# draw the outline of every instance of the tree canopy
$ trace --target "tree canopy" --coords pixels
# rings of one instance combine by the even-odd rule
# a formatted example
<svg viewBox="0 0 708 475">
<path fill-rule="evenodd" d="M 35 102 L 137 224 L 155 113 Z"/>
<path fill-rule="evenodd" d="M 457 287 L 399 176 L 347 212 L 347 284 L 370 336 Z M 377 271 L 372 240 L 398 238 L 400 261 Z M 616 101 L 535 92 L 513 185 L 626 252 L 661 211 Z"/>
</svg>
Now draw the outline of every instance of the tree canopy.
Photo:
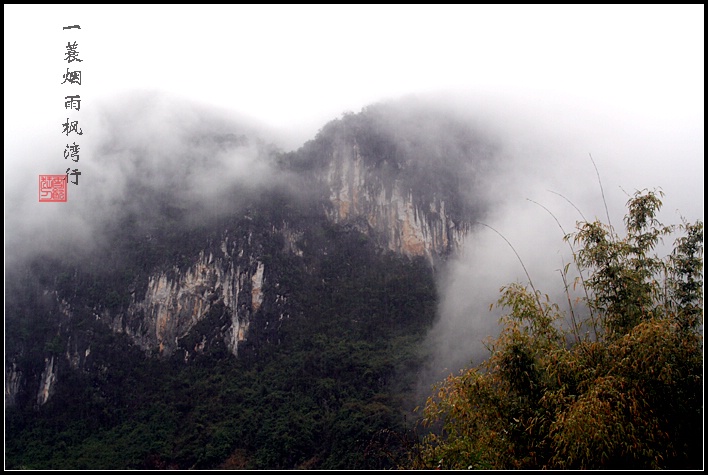
<svg viewBox="0 0 708 475">
<path fill-rule="evenodd" d="M 624 236 L 620 236 L 611 225 L 599 221 L 578 223 L 575 232 L 565 236 L 573 251 L 577 275 L 573 286 L 565 285 L 569 303 L 573 287 L 582 295 L 568 311 L 571 323 L 565 325 L 566 313 L 532 285 L 512 284 L 502 288 L 498 305 L 505 309 L 500 335 L 489 343 L 490 357 L 483 363 L 440 382 L 425 405 L 423 424 L 431 430 L 410 453 L 410 467 L 454 469 L 481 468 L 504 469 L 697 469 L 703 466 L 703 357 L 702 330 L 703 308 L 703 221 L 666 227 L 657 218 L 664 193 L 643 189 L 628 200 Z M 669 254 L 659 258 L 656 247 L 664 237 L 679 233 Z M 570 269 L 567 265 L 562 274 L 565 283 Z"/>
</svg>

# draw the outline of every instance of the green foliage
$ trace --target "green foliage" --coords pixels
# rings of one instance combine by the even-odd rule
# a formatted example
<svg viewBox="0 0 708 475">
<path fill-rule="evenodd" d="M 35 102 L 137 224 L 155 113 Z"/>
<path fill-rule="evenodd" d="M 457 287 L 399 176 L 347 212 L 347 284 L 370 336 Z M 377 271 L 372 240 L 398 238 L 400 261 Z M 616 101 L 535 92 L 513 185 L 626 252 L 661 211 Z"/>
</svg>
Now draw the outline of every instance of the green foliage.
<svg viewBox="0 0 708 475">
<path fill-rule="evenodd" d="M 378 250 L 368 238 L 322 220 L 303 231 L 303 261 L 278 251 L 284 244 L 265 232 L 257 242 L 271 257 L 268 270 L 290 302 L 288 318 L 269 312 L 266 300 L 236 358 L 227 351 L 220 334 L 197 356 L 185 362 L 182 352 L 162 361 L 147 357 L 130 343 L 128 336 L 115 334 L 93 317 L 93 300 L 85 307 L 75 306 L 72 324 L 84 321 L 83 333 L 74 329 L 70 340 L 90 342 L 91 352 L 84 368 L 70 369 L 64 357 L 55 358 L 61 373 L 49 403 L 37 409 L 33 402 L 8 409 L 6 449 L 7 468 L 56 469 L 196 469 L 234 468 L 265 469 L 375 469 L 395 467 L 395 456 L 403 451 L 399 437 L 382 438 L 382 434 L 405 433 L 403 408 L 421 361 L 420 344 L 434 317 L 436 297 L 432 271 L 423 260 L 413 260 Z M 210 331 L 224 327 L 231 318 L 218 301 L 181 341 L 185 348 L 193 348 Z M 67 338 L 57 339 L 50 325 L 42 335 L 42 350 L 66 354 Z M 271 211 L 261 208 L 252 232 L 270 228 L 277 205 Z M 67 276 L 68 299 L 82 289 Z M 90 272 L 78 270 L 75 274 L 83 281 L 91 281 Z M 108 277 L 103 280 L 108 288 L 122 288 Z M 144 278 L 128 258 L 124 266 Z M 109 290 L 99 303 L 116 300 Z M 262 327 L 267 320 L 277 333 Z M 37 357 L 41 364 L 45 354 L 39 351 Z"/>
<path fill-rule="evenodd" d="M 693 469 L 702 467 L 702 372 L 702 285 L 703 223 L 683 224 L 669 257 L 657 257 L 654 247 L 677 228 L 663 225 L 655 218 L 661 206 L 660 194 L 644 190 L 629 200 L 625 221 L 626 235 L 620 238 L 609 224 L 580 222 L 576 233 L 565 237 L 580 247 L 574 256 L 580 275 L 576 283 L 584 287 L 588 320 L 582 323 L 585 334 L 563 329 L 564 314 L 538 292 L 516 283 L 502 289 L 499 305 L 507 309 L 500 336 L 489 344 L 491 355 L 483 364 L 442 381 L 425 406 L 423 424 L 435 428 L 410 453 L 410 468 L 581 469 Z"/>
</svg>

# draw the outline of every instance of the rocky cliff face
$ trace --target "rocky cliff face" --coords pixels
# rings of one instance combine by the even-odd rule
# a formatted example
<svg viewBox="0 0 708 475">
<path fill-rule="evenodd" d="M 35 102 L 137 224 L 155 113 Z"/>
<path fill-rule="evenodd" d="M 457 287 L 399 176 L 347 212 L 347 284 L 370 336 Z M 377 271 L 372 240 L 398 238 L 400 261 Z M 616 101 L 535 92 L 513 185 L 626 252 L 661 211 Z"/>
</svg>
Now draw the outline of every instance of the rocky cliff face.
<svg viewBox="0 0 708 475">
<path fill-rule="evenodd" d="M 208 241 L 198 242 L 176 262 L 169 254 L 152 260 L 149 269 L 139 262 L 127 303 L 108 305 L 103 297 L 92 295 L 79 302 L 75 294 L 44 289 L 56 295 L 57 318 L 68 325 L 80 308 L 118 334 L 126 335 L 145 352 L 167 358 L 181 350 L 186 361 L 214 345 L 223 345 L 234 357 L 256 327 L 261 335 L 274 331 L 278 322 L 290 315 L 288 289 L 281 287 L 280 272 L 273 269 L 273 262 L 317 273 L 318 254 L 327 254 L 326 246 L 316 243 L 319 231 L 308 233 L 308 219 L 321 220 L 336 228 L 353 230 L 372 240 L 380 249 L 411 257 L 422 256 L 432 265 L 459 249 L 478 211 L 463 192 L 474 182 L 476 166 L 489 158 L 488 153 L 465 128 L 439 127 L 433 132 L 426 114 L 409 117 L 392 116 L 383 108 L 374 108 L 357 115 L 351 115 L 327 125 L 316 138 L 297 151 L 277 158 L 283 172 L 293 174 L 308 192 L 305 200 L 294 191 L 281 205 L 254 203 L 250 208 L 254 213 L 234 216 L 227 230 L 214 230 Z M 86 367 L 92 358 L 90 338 L 67 338 L 65 350 L 44 355 L 40 370 L 35 371 L 36 404 L 42 405 L 51 397 L 52 389 L 64 366 L 75 369 Z M 6 373 L 6 404 L 14 404 L 26 372 L 9 358 Z M 72 334 L 60 326 L 55 334 Z M 110 289 L 117 294 L 126 294 L 126 289 Z M 134 244 L 152 249 L 139 239 Z M 179 235 L 179 229 L 171 229 L 172 235 Z M 264 214 L 263 209 L 277 208 Z M 169 226 L 179 226 L 178 220 Z"/>
<path fill-rule="evenodd" d="M 22 373 L 15 362 L 8 362 L 5 372 L 5 406 L 15 406 L 17 394 L 19 393 L 22 381 Z"/>
<path fill-rule="evenodd" d="M 57 377 L 57 373 L 55 365 L 55 360 L 54 356 L 45 358 L 45 367 L 40 378 L 40 385 L 37 397 L 37 404 L 41 405 L 47 402 L 52 393 L 53 387 Z"/>
<path fill-rule="evenodd" d="M 273 301 L 271 311 L 275 310 L 279 319 L 285 314 L 281 307 L 286 299 L 276 292 L 267 295 L 264 287 L 267 282 L 268 270 L 262 259 L 264 251 L 254 236 L 254 230 L 243 227 L 237 236 L 230 236 L 226 232 L 219 244 L 217 254 L 207 250 L 200 251 L 194 262 L 182 270 L 177 266 L 149 274 L 146 292 L 134 295 L 126 311 L 114 314 L 106 310 L 101 316 L 115 332 L 127 334 L 139 346 L 146 351 L 155 353 L 160 356 L 169 356 L 179 349 L 184 351 L 186 360 L 192 354 L 202 353 L 209 337 L 205 332 L 196 338 L 186 338 L 195 326 L 217 307 L 225 323 L 217 331 L 230 354 L 238 355 L 239 344 L 246 340 L 251 324 L 261 310 L 266 297 Z M 284 243 L 282 252 L 301 253 L 290 229 L 271 227 L 270 231 Z"/>
<path fill-rule="evenodd" d="M 238 343 L 244 340 L 252 315 L 259 309 L 263 299 L 262 290 L 264 271 L 264 265 L 256 260 L 244 263 L 228 254 L 215 258 L 211 253 L 207 255 L 202 251 L 193 265 L 182 271 L 178 267 L 150 275 L 145 295 L 136 296 L 125 313 L 114 316 L 108 315 L 111 327 L 117 332 L 125 332 L 144 350 L 156 350 L 159 355 L 171 355 L 179 346 L 179 342 L 208 312 L 214 302 L 222 302 L 231 317 L 229 328 L 222 329 L 230 351 L 236 356 L 238 349 Z M 221 246 L 227 247 L 226 239 Z M 198 351 L 198 347 L 187 350 Z"/>
<path fill-rule="evenodd" d="M 354 143 L 344 144 L 331 152 L 331 159 L 328 164 L 317 172 L 317 178 L 328 191 L 331 206 L 327 208 L 327 215 L 335 223 L 362 225 L 360 230 L 372 236 L 385 248 L 407 256 L 424 256 L 432 263 L 434 258 L 447 255 L 459 249 L 469 228 L 469 223 L 455 218 L 447 212 L 445 200 L 434 194 L 428 202 L 418 199 L 420 190 L 414 190 L 402 177 L 394 176 L 388 184 L 382 180 L 376 167 L 371 165 L 371 161 L 364 158 L 358 144 Z"/>
</svg>

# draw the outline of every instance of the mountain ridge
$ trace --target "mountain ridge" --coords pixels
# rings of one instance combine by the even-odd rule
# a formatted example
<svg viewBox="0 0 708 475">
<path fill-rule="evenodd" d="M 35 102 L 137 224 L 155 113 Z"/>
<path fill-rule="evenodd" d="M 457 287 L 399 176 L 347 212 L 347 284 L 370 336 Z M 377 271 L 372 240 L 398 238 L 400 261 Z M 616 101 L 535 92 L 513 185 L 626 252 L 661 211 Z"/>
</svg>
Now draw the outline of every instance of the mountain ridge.
<svg viewBox="0 0 708 475">
<path fill-rule="evenodd" d="M 414 375 L 417 350 L 398 346 L 419 341 L 435 316 L 434 270 L 458 250 L 472 222 L 484 212 L 484 201 L 470 202 L 467 193 L 492 158 L 494 149 L 458 122 L 449 141 L 438 116 L 423 108 L 406 114 L 404 109 L 379 104 L 327 124 L 315 138 L 294 152 L 284 153 L 258 141 L 256 154 L 288 178 L 275 180 L 275 186 L 241 190 L 229 184 L 197 206 L 164 179 L 151 188 L 149 182 L 138 179 L 140 193 L 128 195 L 120 215 L 106 221 L 107 242 L 84 264 L 46 256 L 30 262 L 24 270 L 11 270 L 12 283 L 6 321 L 6 408 L 13 407 L 39 421 L 56 411 L 52 398 L 66 399 L 71 392 L 65 383 L 80 377 L 103 389 L 113 372 L 131 378 L 111 362 L 128 358 L 137 369 L 159 364 L 210 364 L 239 360 L 245 369 L 287 351 L 309 358 L 297 348 L 310 346 L 309 340 L 322 332 L 335 344 L 388 354 L 378 366 L 382 376 L 372 385 L 389 394 L 394 380 L 390 361 L 399 361 L 407 379 Z M 253 149 L 251 138 L 229 133 L 217 143 L 218 149 Z M 426 143 L 420 135 L 435 124 L 439 130 Z M 14 428 L 19 438 L 32 426 L 20 423 Z M 342 370 L 330 367 L 337 380 L 346 385 Z M 116 396 L 103 401 L 111 411 L 122 411 L 114 406 Z M 226 211 L 224 200 L 233 202 L 233 212 Z M 171 366 L 177 375 L 190 369 Z M 397 128 L 396 118 L 407 121 L 402 129 Z M 358 368 L 350 377 L 365 378 Z M 369 346 L 375 341 L 384 346 L 376 350 Z M 330 328 L 328 317 L 338 324 Z"/>
</svg>

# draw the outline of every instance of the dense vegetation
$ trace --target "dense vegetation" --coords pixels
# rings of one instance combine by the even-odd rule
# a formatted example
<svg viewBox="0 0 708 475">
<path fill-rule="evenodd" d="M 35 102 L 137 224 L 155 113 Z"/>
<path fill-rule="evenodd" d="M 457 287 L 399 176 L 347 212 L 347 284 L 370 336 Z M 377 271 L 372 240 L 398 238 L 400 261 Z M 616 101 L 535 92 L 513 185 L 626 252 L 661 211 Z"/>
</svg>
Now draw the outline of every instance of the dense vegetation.
<svg viewBox="0 0 708 475">
<path fill-rule="evenodd" d="M 327 246 L 327 254 L 311 255 L 307 265 L 318 269 L 312 274 L 276 255 L 270 256 L 270 267 L 280 268 L 282 285 L 289 285 L 294 316 L 282 321 L 275 341 L 251 345 L 236 359 L 222 345 L 212 344 L 205 353 L 185 363 L 180 353 L 168 360 L 152 359 L 134 347 L 124 335 L 116 335 L 77 306 L 72 325 L 83 325 L 83 337 L 91 340 L 91 365 L 81 370 L 62 369 L 54 396 L 37 410 L 31 400 L 23 406 L 8 409 L 6 416 L 6 463 L 8 468 L 58 469 L 233 468 L 391 468 L 404 450 L 395 434 L 405 431 L 404 411 L 420 360 L 419 344 L 434 315 L 436 298 L 431 269 L 424 260 L 411 260 L 376 249 L 368 239 L 357 232 L 322 223 L 310 227 L 309 241 L 315 246 Z M 222 316 L 218 304 L 199 325 L 217 326 Z M 60 342 L 54 352 L 61 358 L 67 341 Z M 257 335 L 265 330 L 256 328 L 251 341 L 265 341 Z"/>
<path fill-rule="evenodd" d="M 701 469 L 703 464 L 703 347 L 702 336 L 703 222 L 683 223 L 671 253 L 662 259 L 654 252 L 658 243 L 677 228 L 663 225 L 655 218 L 661 206 L 660 193 L 645 191 L 630 199 L 625 220 L 626 236 L 620 237 L 610 224 L 580 222 L 576 232 L 565 238 L 579 249 L 573 251 L 579 274 L 576 283 L 581 293 L 581 308 L 570 309 L 570 325 L 563 325 L 565 312 L 531 285 L 512 284 L 503 288 L 499 304 L 508 310 L 501 335 L 490 343 L 490 359 L 440 383 L 426 404 L 424 422 L 435 429 L 410 452 L 412 468 L 575 469 Z M 579 322 L 583 309 L 588 318 Z"/>
</svg>

